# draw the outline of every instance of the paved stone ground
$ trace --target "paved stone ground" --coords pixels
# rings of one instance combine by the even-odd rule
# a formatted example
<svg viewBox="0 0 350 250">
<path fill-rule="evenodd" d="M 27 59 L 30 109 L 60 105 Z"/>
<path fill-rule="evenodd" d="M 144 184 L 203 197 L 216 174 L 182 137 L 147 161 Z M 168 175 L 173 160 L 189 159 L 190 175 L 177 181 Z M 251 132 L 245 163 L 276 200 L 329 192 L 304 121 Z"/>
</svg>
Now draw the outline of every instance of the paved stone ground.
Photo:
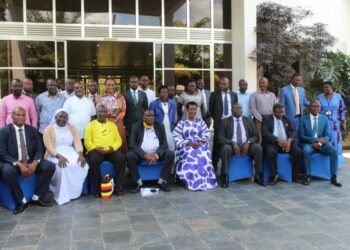
<svg viewBox="0 0 350 250">
<path fill-rule="evenodd" d="M 275 186 L 261 187 L 247 181 L 233 183 L 226 189 L 217 188 L 216 190 L 204 192 L 189 192 L 180 187 L 174 187 L 171 193 L 161 193 L 157 196 L 144 198 L 139 194 L 126 193 L 122 198 L 115 197 L 106 201 L 87 196 L 61 206 L 56 205 L 50 208 L 30 207 L 22 214 L 16 216 L 0 206 L 0 248 L 9 249 L 117 249 L 165 250 L 172 249 L 260 249 L 349 249 L 350 241 L 350 167 L 350 160 L 348 158 L 346 166 L 341 169 L 339 175 L 343 188 L 332 187 L 327 181 L 313 181 L 311 185 L 306 187 L 299 184 L 289 184 L 281 182 Z"/>
</svg>

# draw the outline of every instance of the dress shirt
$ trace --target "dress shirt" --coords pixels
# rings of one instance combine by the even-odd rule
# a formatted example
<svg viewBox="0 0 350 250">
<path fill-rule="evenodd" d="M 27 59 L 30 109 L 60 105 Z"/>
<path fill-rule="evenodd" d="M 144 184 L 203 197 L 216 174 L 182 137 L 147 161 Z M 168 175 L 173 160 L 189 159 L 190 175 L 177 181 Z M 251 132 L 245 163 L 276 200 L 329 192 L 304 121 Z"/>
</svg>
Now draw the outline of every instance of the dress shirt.
<svg viewBox="0 0 350 250">
<path fill-rule="evenodd" d="M 22 161 L 22 154 L 21 145 L 22 147 L 20 140 L 20 134 L 19 129 L 22 129 L 22 133 L 24 138 L 25 144 L 25 149 L 26 147 L 26 141 L 25 130 L 24 128 L 26 127 L 22 126 L 21 128 L 17 126 L 14 124 L 13 123 L 16 133 L 16 138 L 18 150 L 18 161 Z M 28 152 L 27 155 L 28 157 Z"/>
<path fill-rule="evenodd" d="M 142 89 L 142 88 L 138 88 L 141 90 L 146 93 L 147 98 L 148 102 L 148 107 L 152 101 L 156 100 L 156 96 L 154 91 L 148 88 L 145 90 Z M 137 97 L 138 99 L 138 96 Z"/>
<path fill-rule="evenodd" d="M 99 104 L 101 99 L 101 97 L 98 93 L 94 94 L 89 93 L 87 96 L 87 98 L 89 98 L 95 105 Z M 94 103 L 94 99 L 95 99 L 95 103 Z"/>
<path fill-rule="evenodd" d="M 0 105 L 0 128 L 4 127 L 6 125 L 12 123 L 12 113 L 15 108 L 20 107 L 24 108 L 24 109 L 26 113 L 26 119 L 25 123 L 36 128 L 37 128 L 38 119 L 37 114 L 35 107 L 34 101 L 29 97 L 25 95 L 21 94 L 19 98 L 14 98 L 16 97 L 12 94 L 9 95 L 4 97 L 1 102 Z"/>
<path fill-rule="evenodd" d="M 75 96 L 75 92 L 74 91 L 70 94 L 67 94 L 69 93 L 65 90 L 61 92 L 59 92 L 63 95 L 64 95 L 65 98 L 68 99 L 73 96 Z"/>
<path fill-rule="evenodd" d="M 35 102 L 36 108 L 39 118 L 39 131 L 42 135 L 43 134 L 45 129 L 50 123 L 56 110 L 63 107 L 64 103 L 66 99 L 64 95 L 60 92 L 59 92 L 54 96 L 49 95 L 48 91 L 46 91 L 38 96 Z"/>
<path fill-rule="evenodd" d="M 224 111 L 225 107 L 224 109 L 225 92 L 223 91 L 221 91 L 222 97 L 222 103 L 223 111 L 221 119 L 222 119 L 232 116 L 232 110 L 231 97 L 229 89 L 226 93 L 227 93 L 228 107 L 228 114 L 226 115 L 224 115 Z"/>
<path fill-rule="evenodd" d="M 157 151 L 159 147 L 159 140 L 156 135 L 154 128 L 145 128 L 144 133 L 143 140 L 141 145 L 141 149 L 147 154 L 155 154 Z"/>
<path fill-rule="evenodd" d="M 239 90 L 238 95 L 238 102 L 242 107 L 242 115 L 248 117 L 252 116 L 251 115 L 250 109 L 250 105 L 251 93 L 247 92 L 243 93 L 242 94 Z"/>
<path fill-rule="evenodd" d="M 70 124 L 76 126 L 79 132 L 81 140 L 82 139 L 84 138 L 85 128 L 87 124 L 91 121 L 91 117 L 96 115 L 96 110 L 95 106 L 92 101 L 88 98 L 83 96 L 84 97 L 80 98 L 75 95 L 64 102 L 63 109 L 68 112 L 69 122 Z"/>
<path fill-rule="evenodd" d="M 278 123 L 279 123 L 282 129 L 282 134 L 283 134 L 282 138 L 279 139 L 286 140 L 287 140 L 287 136 L 281 119 L 277 119 L 274 115 L 273 118 L 274 116 L 274 128 L 273 135 L 278 138 Z"/>
<path fill-rule="evenodd" d="M 242 117 L 239 118 L 233 117 L 233 121 L 234 131 L 232 139 L 232 142 L 235 143 L 237 142 L 237 124 L 238 126 L 239 125 L 241 129 L 242 141 L 242 146 L 247 140 L 246 133 L 244 125 L 242 119 Z M 237 119 L 239 120 L 239 124 L 238 124 L 237 120 Z"/>
<path fill-rule="evenodd" d="M 318 123 L 318 115 L 316 116 L 312 116 L 314 115 L 310 114 L 311 124 L 311 131 L 313 131 L 314 123 L 314 117 L 316 117 Z M 316 138 L 318 138 L 318 133 L 317 133 L 313 136 Z"/>
<path fill-rule="evenodd" d="M 206 115 L 206 114 L 208 111 L 208 107 L 207 102 L 208 102 L 205 91 L 203 88 L 202 90 L 198 89 L 198 90 L 201 94 L 203 101 L 203 108 L 204 114 L 202 115 Z"/>
<path fill-rule="evenodd" d="M 88 153 L 96 148 L 101 147 L 108 151 L 110 146 L 113 147 L 114 151 L 118 150 L 122 144 L 122 140 L 119 133 L 116 125 L 106 119 L 106 123 L 102 123 L 97 120 L 94 120 L 88 124 L 85 129 L 84 143 Z"/>
<path fill-rule="evenodd" d="M 258 91 L 254 93 L 253 93 L 251 97 L 250 104 L 250 108 L 251 112 L 255 119 L 256 119 L 261 122 L 262 120 L 262 116 L 265 115 L 269 115 L 273 113 L 273 107 L 276 102 L 277 101 L 275 96 L 272 92 L 266 91 L 267 92 Z"/>
</svg>

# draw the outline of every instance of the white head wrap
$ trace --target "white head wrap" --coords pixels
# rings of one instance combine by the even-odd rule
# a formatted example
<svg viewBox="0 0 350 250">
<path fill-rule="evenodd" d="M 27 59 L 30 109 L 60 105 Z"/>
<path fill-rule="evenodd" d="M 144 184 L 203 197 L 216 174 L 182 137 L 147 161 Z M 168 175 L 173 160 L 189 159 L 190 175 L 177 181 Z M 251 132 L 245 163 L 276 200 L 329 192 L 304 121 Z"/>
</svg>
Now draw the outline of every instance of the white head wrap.
<svg viewBox="0 0 350 250">
<path fill-rule="evenodd" d="M 69 114 L 68 113 L 65 109 L 61 108 L 60 108 L 56 110 L 53 117 L 52 118 L 50 122 L 51 125 L 56 124 L 56 118 L 57 114 L 61 113 L 59 112 L 63 112 L 67 113 L 67 115 Z M 68 126 L 69 122 L 69 117 L 68 117 L 67 124 Z"/>
</svg>

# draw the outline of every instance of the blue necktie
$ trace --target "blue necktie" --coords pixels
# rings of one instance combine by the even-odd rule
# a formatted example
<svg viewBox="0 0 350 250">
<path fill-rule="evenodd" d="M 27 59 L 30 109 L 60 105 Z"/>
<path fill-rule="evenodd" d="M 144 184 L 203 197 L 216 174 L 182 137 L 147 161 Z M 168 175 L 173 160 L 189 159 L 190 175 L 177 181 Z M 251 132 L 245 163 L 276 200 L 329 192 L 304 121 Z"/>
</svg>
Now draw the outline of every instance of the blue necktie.
<svg viewBox="0 0 350 250">
<path fill-rule="evenodd" d="M 225 92 L 224 103 L 224 115 L 227 116 L 228 114 L 228 103 L 227 92 Z"/>
</svg>

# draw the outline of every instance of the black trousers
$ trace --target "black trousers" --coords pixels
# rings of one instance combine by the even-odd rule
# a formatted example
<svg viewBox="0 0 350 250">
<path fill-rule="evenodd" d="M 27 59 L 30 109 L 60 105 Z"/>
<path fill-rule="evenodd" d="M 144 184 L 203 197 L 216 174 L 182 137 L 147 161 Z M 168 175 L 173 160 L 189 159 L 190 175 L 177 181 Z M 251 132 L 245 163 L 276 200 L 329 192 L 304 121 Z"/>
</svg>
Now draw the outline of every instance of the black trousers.
<svg viewBox="0 0 350 250">
<path fill-rule="evenodd" d="M 248 150 L 247 155 L 253 158 L 254 164 L 255 174 L 259 174 L 262 173 L 262 149 L 260 145 L 256 143 L 249 145 L 249 149 Z M 224 174 L 228 174 L 229 172 L 230 163 L 231 157 L 234 153 L 234 151 L 232 147 L 232 145 L 223 145 L 221 151 L 222 168 L 224 169 Z"/>
<path fill-rule="evenodd" d="M 0 164 L 0 177 L 9 187 L 15 198 L 16 204 L 22 202 L 24 196 L 19 183 L 18 178 L 18 174 L 20 174 L 19 170 L 11 164 L 5 163 Z M 44 200 L 49 188 L 50 183 L 55 171 L 55 166 L 52 162 L 45 160 L 41 160 L 36 169 L 35 174 L 37 174 L 39 178 L 39 182 L 35 194 Z"/>
<path fill-rule="evenodd" d="M 219 128 L 215 127 L 214 127 L 213 145 L 212 148 L 212 163 L 216 173 L 217 167 L 217 165 L 220 158 L 221 146 L 218 142 L 218 136 Z M 215 126 L 215 122 L 214 125 Z"/>
<path fill-rule="evenodd" d="M 130 150 L 127 154 L 127 157 L 128 165 L 130 172 L 131 172 L 133 181 L 136 182 L 140 179 L 140 176 L 137 168 L 137 164 L 141 162 L 145 158 L 142 158 L 134 152 Z M 163 155 L 159 159 L 159 160 L 164 161 L 164 166 L 162 170 L 160 178 L 164 180 L 167 180 L 170 174 L 172 166 L 173 166 L 175 156 L 173 151 L 167 150 L 166 150 Z"/>
<path fill-rule="evenodd" d="M 125 160 L 125 155 L 119 151 L 115 151 L 111 153 L 106 154 L 102 154 L 94 150 L 88 153 L 88 161 L 90 166 L 90 170 L 94 180 L 94 183 L 96 192 L 99 192 L 100 188 L 101 180 L 100 166 L 103 161 L 108 161 L 112 163 L 113 164 L 116 171 L 117 175 L 115 179 L 115 184 L 121 186 L 123 181 L 125 168 L 126 158 Z"/>
<path fill-rule="evenodd" d="M 277 154 L 280 153 L 285 153 L 279 145 L 275 144 L 266 144 L 268 145 L 264 146 L 265 155 L 269 163 L 271 170 L 272 176 L 278 175 L 277 174 Z M 289 153 L 290 156 L 292 161 L 292 167 L 293 177 L 296 177 L 298 173 L 302 170 L 302 150 L 295 144 L 297 143 L 292 143 Z"/>
</svg>

